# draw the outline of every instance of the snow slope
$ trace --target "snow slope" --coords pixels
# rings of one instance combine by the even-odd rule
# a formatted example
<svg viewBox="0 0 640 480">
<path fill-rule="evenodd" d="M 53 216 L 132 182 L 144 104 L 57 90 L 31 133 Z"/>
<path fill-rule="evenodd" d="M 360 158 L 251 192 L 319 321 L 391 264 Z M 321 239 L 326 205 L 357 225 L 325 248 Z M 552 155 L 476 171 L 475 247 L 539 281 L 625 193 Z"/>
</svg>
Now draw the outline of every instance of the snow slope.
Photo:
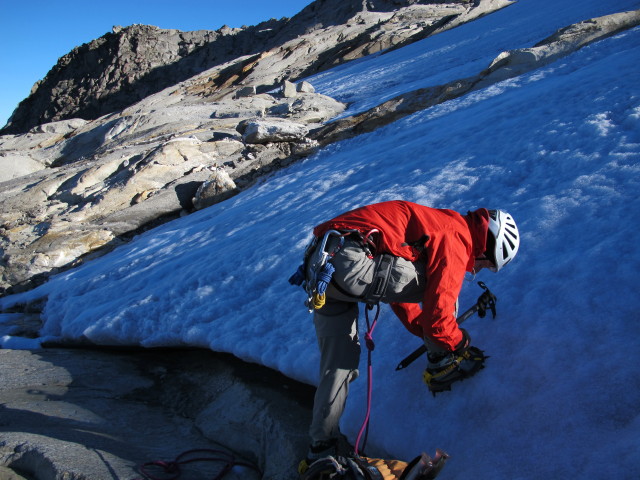
<svg viewBox="0 0 640 480">
<path fill-rule="evenodd" d="M 636 204 L 640 191 L 640 29 L 636 28 L 592 45 L 545 68 L 427 110 L 368 134 L 325 148 L 311 158 L 278 173 L 232 199 L 147 232 L 108 255 L 55 278 L 32 292 L 0 299 L 0 307 L 48 296 L 41 340 L 84 337 L 107 344 L 192 345 L 232 353 L 245 360 L 264 364 L 303 382 L 316 383 L 318 357 L 311 318 L 303 305 L 304 293 L 286 282 L 299 263 L 312 226 L 334 215 L 363 204 L 399 198 L 463 212 L 483 206 L 508 210 L 518 222 L 523 239 L 517 259 L 497 275 L 484 271 L 462 288 L 461 309 L 466 309 L 481 292 L 475 281 L 484 280 L 498 297 L 498 319 L 472 317 L 466 324 L 475 344 L 491 356 L 484 371 L 433 399 L 421 382 L 424 359 L 397 373 L 396 364 L 421 343 L 404 329 L 385 305 L 375 332 L 373 410 L 367 453 L 409 459 L 423 451 L 446 450 L 452 457 L 441 477 L 449 479 L 640 479 L 640 370 L 636 356 L 640 345 L 640 300 L 635 277 L 640 268 L 640 212 Z M 309 79 L 319 91 L 352 102 L 349 113 L 367 108 L 403 91 L 444 82 L 479 72 L 502 50 L 530 46 L 567 24 L 604 14 L 640 8 L 638 1 L 562 0 L 523 0 L 490 16 L 394 52 L 349 64 Z M 341 428 L 354 441 L 366 409 L 366 353 L 363 349 L 361 378 L 354 383 Z M 5 335 L 3 346 L 35 348 L 37 344 Z"/>
</svg>

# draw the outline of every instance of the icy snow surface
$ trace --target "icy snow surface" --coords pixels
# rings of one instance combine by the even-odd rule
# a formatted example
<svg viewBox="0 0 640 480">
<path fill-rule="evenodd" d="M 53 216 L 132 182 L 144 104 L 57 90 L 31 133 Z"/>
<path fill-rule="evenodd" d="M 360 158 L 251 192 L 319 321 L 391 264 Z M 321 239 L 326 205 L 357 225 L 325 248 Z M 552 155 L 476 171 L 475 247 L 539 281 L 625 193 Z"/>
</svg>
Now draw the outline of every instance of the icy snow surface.
<svg viewBox="0 0 640 480">
<path fill-rule="evenodd" d="M 484 371 L 433 399 L 421 382 L 424 359 L 397 373 L 394 366 L 421 343 L 406 331 L 385 305 L 375 333 L 373 408 L 368 453 L 410 459 L 422 451 L 446 450 L 452 457 L 441 476 L 447 479 L 640 479 L 640 367 L 640 302 L 637 285 L 640 237 L 640 29 L 636 28 L 589 46 L 545 68 L 427 110 L 368 134 L 325 148 L 311 158 L 278 173 L 232 199 L 150 231 L 108 255 L 55 278 L 34 291 L 0 300 L 0 307 L 48 296 L 41 339 L 85 337 L 102 344 L 191 345 L 232 353 L 245 360 L 264 364 L 303 382 L 316 383 L 318 356 L 311 317 L 303 305 L 304 292 L 286 282 L 298 265 L 313 226 L 341 212 L 368 203 L 400 198 L 462 212 L 484 206 L 512 212 L 521 230 L 522 244 L 517 259 L 498 275 L 483 272 L 462 288 L 461 307 L 465 310 L 481 292 L 475 281 L 484 280 L 499 298 L 497 319 L 472 317 L 465 325 L 476 344 L 491 356 Z M 502 50 L 531 46 L 565 25 L 600 15 L 640 8 L 638 1 L 566 0 L 523 0 L 499 12 L 402 49 L 349 64 L 309 79 L 320 92 L 352 102 L 349 113 L 370 107 L 398 93 L 478 73 Z M 353 384 L 342 426 L 353 442 L 366 412 L 366 352 L 363 348 L 361 377 Z M 4 333 L 4 347 L 35 347 Z"/>
</svg>

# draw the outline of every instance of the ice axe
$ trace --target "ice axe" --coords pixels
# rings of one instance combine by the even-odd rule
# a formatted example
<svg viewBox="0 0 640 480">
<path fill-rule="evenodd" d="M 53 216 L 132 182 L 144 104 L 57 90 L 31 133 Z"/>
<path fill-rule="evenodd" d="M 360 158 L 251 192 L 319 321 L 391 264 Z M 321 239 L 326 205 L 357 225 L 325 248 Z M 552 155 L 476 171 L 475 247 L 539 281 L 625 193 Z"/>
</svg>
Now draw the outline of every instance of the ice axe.
<svg viewBox="0 0 640 480">
<path fill-rule="evenodd" d="M 484 318 L 488 308 L 491 312 L 494 319 L 496 316 L 496 310 L 495 303 L 497 299 L 495 295 L 490 291 L 484 282 L 479 281 L 478 284 L 484 291 L 480 296 L 475 304 L 456 319 L 459 326 L 470 317 L 477 312 L 480 318 Z M 427 351 L 427 347 L 423 344 L 398 364 L 395 370 L 400 370 L 405 368 Z"/>
</svg>

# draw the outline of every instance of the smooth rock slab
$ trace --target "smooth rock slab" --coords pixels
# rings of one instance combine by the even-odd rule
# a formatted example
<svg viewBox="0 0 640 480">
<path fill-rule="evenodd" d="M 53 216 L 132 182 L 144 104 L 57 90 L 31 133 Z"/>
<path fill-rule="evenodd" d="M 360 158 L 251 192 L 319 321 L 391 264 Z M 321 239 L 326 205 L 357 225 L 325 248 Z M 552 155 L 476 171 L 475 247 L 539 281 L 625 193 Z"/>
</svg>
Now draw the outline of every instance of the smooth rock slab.
<svg viewBox="0 0 640 480">
<path fill-rule="evenodd" d="M 236 456 L 257 465 L 263 473 L 262 477 L 247 468 L 235 467 L 224 480 L 280 479 L 297 478 L 296 465 L 307 449 L 306 428 L 309 422 L 313 388 L 295 383 L 270 370 L 205 350 L 123 350 L 43 349 L 34 351 L 18 350 L 0 350 L 0 478 L 53 480 L 59 478 L 132 480 L 141 477 L 139 465 L 158 460 L 171 461 L 184 452 L 194 449 L 229 450 L 230 445 L 250 445 L 250 451 L 236 452 Z M 183 465 L 180 480 L 212 479 L 223 464 L 210 462 L 195 462 Z M 225 412 L 219 419 L 211 415 L 216 412 Z M 242 409 L 237 408 L 237 401 L 242 401 Z M 279 454 L 273 456 L 275 446 Z"/>
</svg>

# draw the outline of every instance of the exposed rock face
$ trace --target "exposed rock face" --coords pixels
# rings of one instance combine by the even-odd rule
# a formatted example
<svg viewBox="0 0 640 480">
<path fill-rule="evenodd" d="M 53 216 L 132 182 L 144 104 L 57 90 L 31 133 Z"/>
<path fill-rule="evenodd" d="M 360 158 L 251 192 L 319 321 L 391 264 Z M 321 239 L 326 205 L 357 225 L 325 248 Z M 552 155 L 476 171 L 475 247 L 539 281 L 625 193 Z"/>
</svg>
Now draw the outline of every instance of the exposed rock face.
<svg viewBox="0 0 640 480">
<path fill-rule="evenodd" d="M 253 52 L 257 45 L 268 43 L 272 29 L 280 30 L 286 21 L 273 21 L 242 29 L 233 29 L 226 27 L 216 31 L 207 30 L 188 32 L 161 29 L 145 25 L 135 25 L 125 28 L 115 27 L 112 32 L 79 47 L 61 58 L 43 80 L 34 85 L 30 96 L 20 104 L 2 133 L 23 133 L 38 124 L 72 118 L 95 119 L 103 115 L 120 110 L 152 94 L 186 79 L 212 66 Z"/>
<path fill-rule="evenodd" d="M 103 115 L 121 110 L 150 95 L 213 67 L 228 64 L 207 87 L 208 91 L 231 87 L 235 92 L 242 83 L 274 86 L 286 78 L 296 79 L 362 56 L 423 38 L 439 27 L 460 16 L 476 15 L 483 10 L 475 3 L 506 4 L 506 0 L 477 2 L 462 0 L 442 2 L 426 0 L 317 0 L 291 19 L 271 20 L 258 25 L 239 29 L 224 27 L 215 31 L 208 30 L 185 32 L 142 25 L 115 27 L 112 32 L 79 47 L 63 57 L 43 80 L 34 85 L 30 96 L 19 105 L 2 133 L 23 133 L 37 125 L 70 118 L 95 119 Z M 271 78 L 256 80 L 252 73 L 258 62 L 271 64 Z M 291 56 L 291 60 L 283 64 L 284 56 Z"/>
<path fill-rule="evenodd" d="M 62 269 L 74 266 L 79 259 L 92 252 L 117 246 L 127 236 L 167 219 L 217 203 L 251 184 L 262 175 L 287 165 L 309 152 L 317 143 L 306 138 L 309 129 L 343 111 L 343 104 L 321 94 L 297 93 L 296 98 L 285 98 L 277 92 L 214 102 L 195 102 L 172 95 L 158 94 L 117 115 L 109 116 L 93 122 L 70 122 L 38 127 L 28 134 L 0 137 L 0 159 L 34 159 L 33 173 L 15 178 L 15 169 L 0 188 L 0 246 L 2 255 L 0 288 L 27 289 L 37 280 Z M 247 121 L 256 130 L 243 139 L 236 129 L 237 125 Z"/>
</svg>

